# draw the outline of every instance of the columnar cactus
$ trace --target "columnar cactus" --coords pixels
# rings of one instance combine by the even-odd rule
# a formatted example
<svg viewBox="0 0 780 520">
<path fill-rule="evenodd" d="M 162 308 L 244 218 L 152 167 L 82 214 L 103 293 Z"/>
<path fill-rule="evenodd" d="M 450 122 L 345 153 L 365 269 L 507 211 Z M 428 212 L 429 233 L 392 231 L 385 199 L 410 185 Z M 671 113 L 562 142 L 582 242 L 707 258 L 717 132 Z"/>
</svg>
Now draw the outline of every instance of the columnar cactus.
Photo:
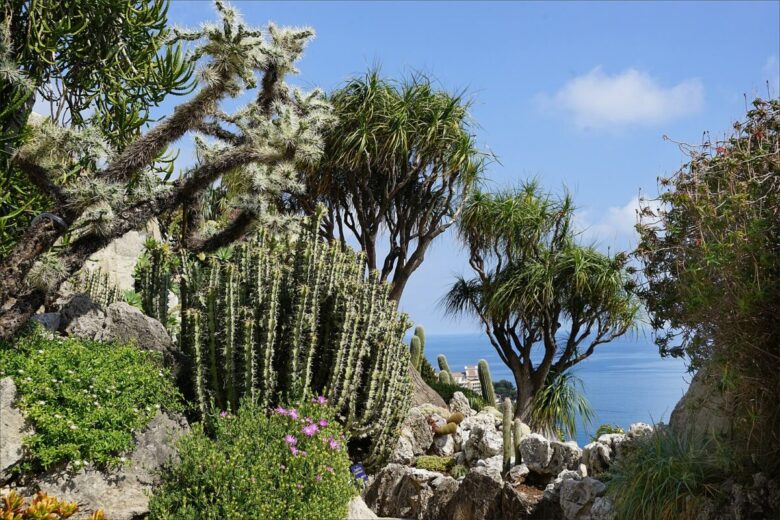
<svg viewBox="0 0 780 520">
<path fill-rule="evenodd" d="M 425 338 L 425 331 L 423 325 L 418 325 L 415 327 L 414 336 L 420 339 L 421 353 L 424 357 L 426 339 Z"/>
<path fill-rule="evenodd" d="M 505 472 L 511 470 L 511 459 L 514 451 L 512 441 L 512 426 L 513 416 L 512 403 L 509 398 L 505 398 L 503 404 L 503 422 L 502 426 L 503 442 L 503 467 Z"/>
<path fill-rule="evenodd" d="M 222 409 L 236 410 L 240 399 L 248 397 L 265 406 L 297 402 L 322 394 L 338 409 L 353 438 L 365 438 L 369 447 L 363 463 L 370 467 L 380 463 L 393 448 L 397 429 L 409 406 L 411 386 L 408 377 L 409 354 L 402 341 L 409 324 L 404 314 L 399 316 L 396 303 L 388 298 L 389 286 L 379 282 L 375 273 L 365 277 L 361 256 L 336 244 L 323 243 L 317 235 L 318 222 L 311 222 L 295 235 L 271 236 L 262 233 L 255 239 L 203 258 L 184 254 L 179 265 L 182 321 L 181 350 L 189 357 L 193 397 L 204 414 L 212 403 Z M 149 255 L 152 270 L 155 256 Z M 155 291 L 153 284 L 144 289 Z"/>
<path fill-rule="evenodd" d="M 451 372 L 445 355 L 441 354 L 437 356 L 437 360 L 438 364 L 440 370 L 452 373 Z"/>
<path fill-rule="evenodd" d="M 414 368 L 419 371 L 422 358 L 422 344 L 419 337 L 415 335 L 411 337 L 410 346 L 410 350 L 411 362 Z"/>
<path fill-rule="evenodd" d="M 522 458 L 520 447 L 521 442 L 525 434 L 523 426 L 523 422 L 519 419 L 515 419 L 513 422 L 512 437 L 513 444 L 515 457 L 515 463 L 519 464 Z"/>
<path fill-rule="evenodd" d="M 492 379 L 487 361 L 482 358 L 478 363 L 478 372 L 483 398 L 489 406 L 495 406 L 496 401 L 495 390 L 492 381 Z"/>
</svg>

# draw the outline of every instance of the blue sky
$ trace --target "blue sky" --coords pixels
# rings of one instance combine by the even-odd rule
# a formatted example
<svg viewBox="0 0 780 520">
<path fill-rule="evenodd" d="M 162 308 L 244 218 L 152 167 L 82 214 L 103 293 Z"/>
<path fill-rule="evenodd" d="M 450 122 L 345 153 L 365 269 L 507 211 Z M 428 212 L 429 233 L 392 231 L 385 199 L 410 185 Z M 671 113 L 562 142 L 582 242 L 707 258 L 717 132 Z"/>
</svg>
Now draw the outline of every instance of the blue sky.
<svg viewBox="0 0 780 520">
<path fill-rule="evenodd" d="M 317 86 L 329 91 L 377 63 L 388 77 L 400 77 L 418 70 L 432 76 L 447 90 L 467 90 L 474 102 L 472 112 L 480 145 L 496 154 L 501 162 L 491 165 L 486 175 L 497 185 L 512 185 L 534 175 L 550 190 L 568 189 L 574 194 L 584 238 L 605 248 L 628 248 L 633 240 L 634 209 L 638 193 L 656 194 L 656 178 L 673 173 L 685 159 L 674 143 L 662 139 L 665 134 L 675 141 L 700 143 L 705 129 L 722 136 L 745 111 L 745 96 L 766 95 L 768 80 L 776 97 L 780 71 L 780 2 L 694 2 L 233 2 L 251 24 L 309 25 L 318 33 L 299 65 L 302 74 L 291 81 L 304 87 Z M 454 321 L 442 315 L 438 301 L 456 274 L 467 273 L 466 257 L 449 234 L 434 244 L 422 267 L 411 277 L 401 307 L 433 334 L 477 331 L 478 324 L 468 320 Z M 169 15 L 171 22 L 189 28 L 216 17 L 210 2 L 173 0 Z"/>
</svg>

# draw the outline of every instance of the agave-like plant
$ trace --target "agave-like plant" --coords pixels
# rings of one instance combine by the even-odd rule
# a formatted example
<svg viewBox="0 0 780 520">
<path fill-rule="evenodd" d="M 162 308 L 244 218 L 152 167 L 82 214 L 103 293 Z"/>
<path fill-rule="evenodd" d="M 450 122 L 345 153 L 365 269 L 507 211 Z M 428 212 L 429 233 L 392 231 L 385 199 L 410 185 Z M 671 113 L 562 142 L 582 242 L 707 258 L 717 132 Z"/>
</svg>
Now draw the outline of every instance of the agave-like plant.
<svg viewBox="0 0 780 520">
<path fill-rule="evenodd" d="M 536 430 L 541 431 L 548 436 L 555 436 L 559 433 L 570 438 L 575 436 L 577 429 L 577 421 L 578 417 L 585 423 L 590 423 L 594 414 L 593 410 L 583 391 L 582 381 L 575 375 L 569 371 L 565 371 L 559 374 L 551 373 L 548 377 L 548 383 L 535 395 L 530 416 L 531 427 Z"/>
</svg>

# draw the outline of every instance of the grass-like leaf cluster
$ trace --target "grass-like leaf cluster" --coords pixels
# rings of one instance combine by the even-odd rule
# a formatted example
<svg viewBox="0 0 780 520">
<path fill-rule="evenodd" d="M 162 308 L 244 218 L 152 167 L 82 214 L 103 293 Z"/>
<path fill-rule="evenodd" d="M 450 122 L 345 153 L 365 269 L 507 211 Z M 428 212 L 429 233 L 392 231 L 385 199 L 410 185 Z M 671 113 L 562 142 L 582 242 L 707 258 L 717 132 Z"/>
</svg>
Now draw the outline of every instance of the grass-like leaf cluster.
<svg viewBox="0 0 780 520">
<path fill-rule="evenodd" d="M 121 462 L 121 453 L 132 447 L 133 433 L 146 425 L 160 408 L 175 410 L 180 408 L 179 394 L 172 384 L 172 377 L 162 366 L 156 354 L 142 351 L 131 345 L 120 345 L 51 336 L 38 326 L 11 345 L 0 345 L 0 377 L 12 376 L 20 395 L 19 405 L 36 432 L 24 440 L 30 450 L 30 457 L 21 467 L 22 471 L 46 469 L 61 463 L 72 462 L 79 466 L 87 462 L 110 464 Z"/>
</svg>

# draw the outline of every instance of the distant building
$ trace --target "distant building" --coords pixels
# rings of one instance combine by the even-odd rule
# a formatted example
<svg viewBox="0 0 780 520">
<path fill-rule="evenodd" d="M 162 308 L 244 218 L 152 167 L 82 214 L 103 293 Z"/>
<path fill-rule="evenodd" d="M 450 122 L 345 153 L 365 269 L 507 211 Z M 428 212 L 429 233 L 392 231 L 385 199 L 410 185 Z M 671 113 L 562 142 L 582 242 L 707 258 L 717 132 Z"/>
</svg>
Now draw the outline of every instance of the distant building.
<svg viewBox="0 0 780 520">
<path fill-rule="evenodd" d="M 481 393 L 481 387 L 478 375 L 477 366 L 465 366 L 463 372 L 453 372 L 452 376 L 456 384 L 462 387 L 467 388 L 478 393 Z"/>
</svg>

